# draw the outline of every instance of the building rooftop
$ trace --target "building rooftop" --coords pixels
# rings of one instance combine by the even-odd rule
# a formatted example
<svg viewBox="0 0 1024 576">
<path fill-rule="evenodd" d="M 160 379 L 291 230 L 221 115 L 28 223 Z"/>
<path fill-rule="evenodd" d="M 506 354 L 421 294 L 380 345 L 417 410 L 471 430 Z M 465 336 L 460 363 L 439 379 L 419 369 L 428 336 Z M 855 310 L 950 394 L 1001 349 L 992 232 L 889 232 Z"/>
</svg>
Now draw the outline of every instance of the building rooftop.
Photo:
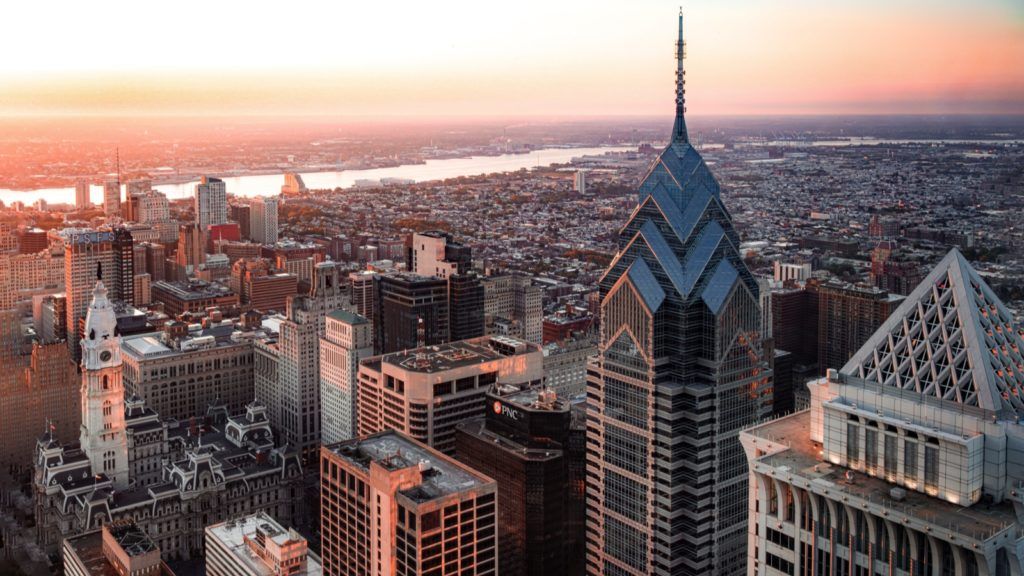
<svg viewBox="0 0 1024 576">
<path fill-rule="evenodd" d="M 70 537 L 65 540 L 65 546 L 73 551 L 91 576 L 122 576 L 110 562 L 103 551 L 103 530 L 99 529 Z M 118 541 L 129 556 L 135 556 L 156 549 L 155 544 L 138 528 L 133 525 L 131 531 L 119 536 L 114 534 Z M 161 562 L 159 571 L 153 576 L 175 576 L 165 563 Z M 137 546 L 144 546 L 143 541 L 152 548 L 142 549 Z"/>
<path fill-rule="evenodd" d="M 363 324 L 368 323 L 368 319 L 356 313 L 355 313 L 340 309 L 332 311 L 327 314 L 328 317 L 350 324 Z"/>
<path fill-rule="evenodd" d="M 435 450 L 395 431 L 391 430 L 326 447 L 368 474 L 371 462 L 375 462 L 389 471 L 417 466 L 422 474 L 422 482 L 418 485 L 398 492 L 419 503 L 428 502 L 432 500 L 494 483 L 491 479 L 478 473 Z"/>
<path fill-rule="evenodd" d="M 213 537 L 220 541 L 223 547 L 232 553 L 235 559 L 248 570 L 247 574 L 255 576 L 273 576 L 275 572 L 253 555 L 249 550 L 245 542 L 246 536 L 254 538 L 258 530 L 279 545 L 287 544 L 291 540 L 304 539 L 300 534 L 283 526 L 263 511 L 252 515 L 206 527 L 207 538 Z M 307 551 L 307 561 L 306 570 L 298 574 L 309 576 L 318 576 L 324 573 L 319 557 Z"/>
<path fill-rule="evenodd" d="M 381 363 L 397 366 L 411 372 L 429 373 L 450 370 L 483 363 L 535 350 L 536 346 L 517 339 L 501 336 L 491 336 L 442 344 L 387 354 L 381 357 Z"/>
<path fill-rule="evenodd" d="M 155 290 L 159 289 L 169 293 L 182 300 L 199 300 L 214 297 L 230 296 L 234 294 L 228 287 L 215 283 L 210 283 L 199 281 L 177 281 L 173 282 L 161 281 L 151 284 L 151 289 Z"/>
<path fill-rule="evenodd" d="M 833 499 L 854 499 L 878 508 L 878 516 L 890 517 L 905 524 L 921 524 L 917 527 L 922 533 L 936 529 L 948 530 L 959 538 L 973 539 L 981 542 L 1016 534 L 1016 516 L 1011 501 L 1005 501 L 999 504 L 980 503 L 965 507 L 912 490 L 904 490 L 905 496 L 900 499 L 892 498 L 891 490 L 896 486 L 881 479 L 820 460 L 822 445 L 809 439 L 810 410 L 804 410 L 749 429 L 744 433 L 769 443 L 781 444 L 789 447 L 779 452 L 763 456 L 752 463 L 752 469 L 784 480 L 815 493 L 823 494 Z"/>
</svg>

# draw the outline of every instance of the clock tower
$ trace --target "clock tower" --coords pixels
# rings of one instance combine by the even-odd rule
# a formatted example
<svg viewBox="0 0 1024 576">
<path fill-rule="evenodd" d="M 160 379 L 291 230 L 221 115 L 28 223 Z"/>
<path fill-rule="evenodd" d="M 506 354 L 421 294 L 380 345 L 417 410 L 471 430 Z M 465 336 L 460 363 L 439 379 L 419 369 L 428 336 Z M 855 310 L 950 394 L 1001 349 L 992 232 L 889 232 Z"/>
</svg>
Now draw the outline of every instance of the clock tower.
<svg viewBox="0 0 1024 576">
<path fill-rule="evenodd" d="M 81 367 L 82 373 L 81 404 L 82 408 L 81 447 L 89 460 L 94 474 L 106 474 L 117 488 L 128 488 L 129 474 L 120 338 L 117 331 L 115 314 L 102 281 L 98 280 L 87 312 L 81 345 L 82 354 Z"/>
</svg>

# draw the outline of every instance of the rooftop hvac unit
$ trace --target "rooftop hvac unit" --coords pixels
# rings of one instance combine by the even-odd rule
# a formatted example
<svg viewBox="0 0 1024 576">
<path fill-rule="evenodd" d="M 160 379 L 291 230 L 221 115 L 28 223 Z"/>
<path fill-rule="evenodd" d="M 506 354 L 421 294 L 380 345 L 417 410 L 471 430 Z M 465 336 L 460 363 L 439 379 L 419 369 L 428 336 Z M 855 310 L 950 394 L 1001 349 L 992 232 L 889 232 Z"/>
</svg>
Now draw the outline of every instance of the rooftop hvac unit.
<svg viewBox="0 0 1024 576">
<path fill-rule="evenodd" d="M 906 489 L 895 487 L 890 490 L 890 499 L 901 502 L 905 500 L 906 496 Z"/>
</svg>

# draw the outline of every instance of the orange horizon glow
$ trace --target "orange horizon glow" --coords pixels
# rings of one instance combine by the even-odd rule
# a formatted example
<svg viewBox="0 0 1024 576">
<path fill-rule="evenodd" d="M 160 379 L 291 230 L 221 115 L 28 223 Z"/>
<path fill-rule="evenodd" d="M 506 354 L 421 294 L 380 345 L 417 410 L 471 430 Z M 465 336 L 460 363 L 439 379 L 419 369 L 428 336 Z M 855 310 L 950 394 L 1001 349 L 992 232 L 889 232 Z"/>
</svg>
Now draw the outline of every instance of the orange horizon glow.
<svg viewBox="0 0 1024 576">
<path fill-rule="evenodd" d="M 567 2 L 502 5 L 456 2 L 337 6 L 298 1 L 287 12 L 186 0 L 170 11 L 120 1 L 67 5 L 67 14 L 42 37 L 37 26 L 10 25 L 0 37 L 0 51 L 18 56 L 0 61 L 0 115 L 95 114 L 266 114 L 446 116 L 555 116 L 662 115 L 671 110 L 676 6 L 668 2 Z M 1024 7 L 1018 0 L 817 2 L 790 0 L 780 4 L 740 0 L 686 5 L 688 111 L 697 115 L 913 113 L 920 114 L 1024 113 Z M 43 21 L 50 8 L 24 4 L 5 8 L 8 23 Z"/>
</svg>

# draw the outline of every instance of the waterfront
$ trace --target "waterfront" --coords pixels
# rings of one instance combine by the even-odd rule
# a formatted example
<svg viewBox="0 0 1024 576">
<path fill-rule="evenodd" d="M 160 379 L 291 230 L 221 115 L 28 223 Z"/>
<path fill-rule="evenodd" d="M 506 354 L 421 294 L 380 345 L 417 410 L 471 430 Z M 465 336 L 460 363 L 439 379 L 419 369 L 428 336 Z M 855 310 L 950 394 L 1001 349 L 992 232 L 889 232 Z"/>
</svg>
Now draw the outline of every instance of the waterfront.
<svg viewBox="0 0 1024 576">
<path fill-rule="evenodd" d="M 546 148 L 522 154 L 429 160 L 422 164 L 412 164 L 390 167 L 358 170 L 299 172 L 308 188 L 313 189 L 350 188 L 359 180 L 379 180 L 383 178 L 405 179 L 418 182 L 494 173 L 512 172 L 524 168 L 565 163 L 582 156 L 627 151 L 636 148 L 623 146 L 580 148 Z M 228 193 L 240 196 L 264 196 L 278 194 L 284 181 L 283 173 L 224 177 Z M 47 188 L 25 191 L 0 189 L 0 200 L 7 204 L 18 201 L 28 204 L 41 198 L 50 203 L 72 203 L 74 199 L 74 188 Z M 158 184 L 153 187 L 164 193 L 172 200 L 186 198 L 192 195 L 196 180 L 172 184 Z M 102 204 L 102 186 L 92 183 L 90 196 L 94 204 Z"/>
</svg>

